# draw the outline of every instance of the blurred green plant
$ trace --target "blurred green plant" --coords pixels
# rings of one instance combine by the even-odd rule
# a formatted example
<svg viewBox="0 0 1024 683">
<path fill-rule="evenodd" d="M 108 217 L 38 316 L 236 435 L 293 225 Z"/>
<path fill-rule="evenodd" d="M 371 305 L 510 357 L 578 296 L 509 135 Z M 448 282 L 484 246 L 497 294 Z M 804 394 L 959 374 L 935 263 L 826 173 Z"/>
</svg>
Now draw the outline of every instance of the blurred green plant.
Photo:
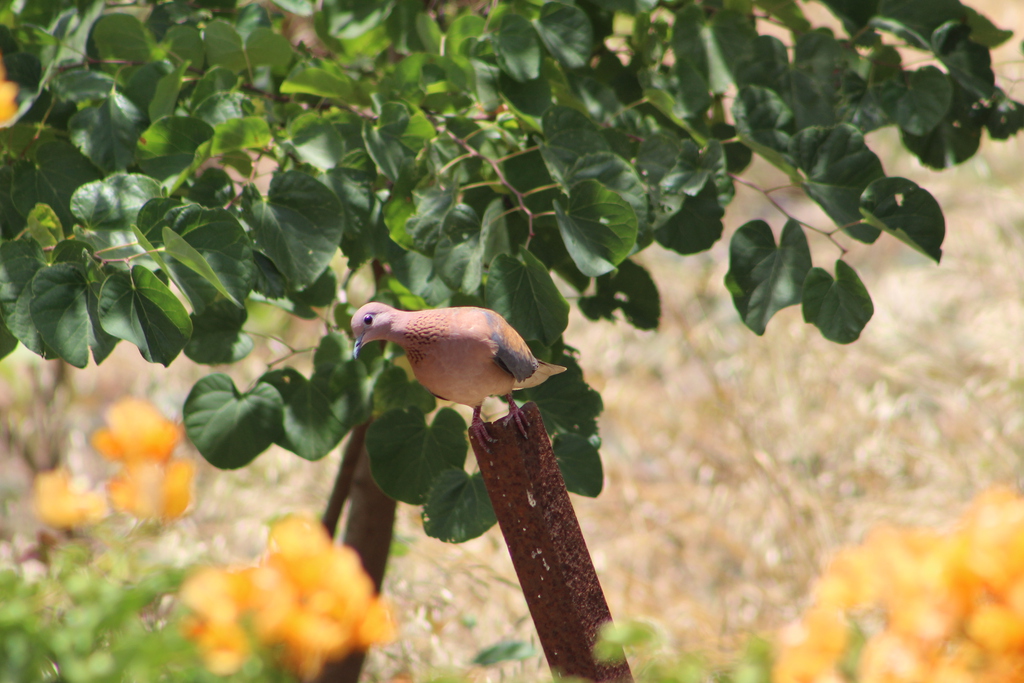
<svg viewBox="0 0 1024 683">
<path fill-rule="evenodd" d="M 13 568 L 0 569 L 0 682 L 64 681 L 68 683 L 114 683 L 128 680 L 213 682 L 218 681 L 282 683 L 296 680 L 273 664 L 265 653 L 250 659 L 242 670 L 232 677 L 218 677 L 207 670 L 195 645 L 187 639 L 181 622 L 185 612 L 170 598 L 178 590 L 186 571 L 168 566 L 148 566 L 129 579 L 119 568 L 127 566 L 140 569 L 138 551 L 125 544 L 97 553 L 86 540 L 78 540 L 44 548 L 46 562 L 41 570 L 30 568 L 33 563 L 26 561 Z"/>
</svg>

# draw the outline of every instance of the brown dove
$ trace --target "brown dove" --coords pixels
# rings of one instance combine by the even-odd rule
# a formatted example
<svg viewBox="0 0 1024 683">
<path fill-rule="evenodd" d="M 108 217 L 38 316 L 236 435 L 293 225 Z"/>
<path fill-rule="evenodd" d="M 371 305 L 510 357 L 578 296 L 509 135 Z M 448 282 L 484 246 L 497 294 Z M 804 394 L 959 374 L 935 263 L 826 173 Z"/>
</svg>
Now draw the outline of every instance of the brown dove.
<svg viewBox="0 0 1024 683">
<path fill-rule="evenodd" d="M 351 326 L 355 339 L 353 356 L 357 356 L 363 344 L 376 340 L 388 340 L 403 348 L 418 381 L 436 397 L 473 407 L 473 417 L 469 430 L 482 445 L 492 440 L 481 418 L 481 404 L 491 395 L 505 395 L 510 407 L 506 422 L 513 419 L 521 434 L 526 437 L 526 419 L 512 397 L 512 390 L 537 386 L 553 375 L 564 372 L 567 368 L 541 361 L 534 357 L 526 343 L 501 315 L 491 310 L 474 307 L 457 307 L 418 311 L 402 311 L 374 301 L 363 306 L 353 316 Z"/>
</svg>

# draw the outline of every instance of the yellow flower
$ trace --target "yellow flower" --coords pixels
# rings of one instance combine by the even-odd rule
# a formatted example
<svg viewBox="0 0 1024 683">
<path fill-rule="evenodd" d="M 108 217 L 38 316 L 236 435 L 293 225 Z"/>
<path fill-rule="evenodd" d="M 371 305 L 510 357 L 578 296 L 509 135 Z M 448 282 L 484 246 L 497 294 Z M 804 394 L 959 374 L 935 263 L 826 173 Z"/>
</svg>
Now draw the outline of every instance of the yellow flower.
<svg viewBox="0 0 1024 683">
<path fill-rule="evenodd" d="M 375 593 L 373 582 L 366 573 L 358 556 L 351 548 L 335 546 L 322 526 L 314 520 L 303 517 L 290 517 L 274 525 L 270 531 L 269 552 L 261 566 L 238 571 L 207 569 L 192 576 L 182 588 L 182 600 L 196 615 L 197 623 L 189 633 L 204 651 L 213 651 L 203 639 L 218 624 L 251 624 L 256 638 L 265 645 L 277 649 L 284 665 L 304 680 L 316 678 L 326 661 L 341 659 L 352 651 L 388 640 L 394 636 L 394 626 L 386 607 Z"/>
<path fill-rule="evenodd" d="M 74 484 L 69 473 L 64 468 L 39 473 L 35 479 L 33 489 L 33 506 L 36 516 L 47 525 L 59 528 L 68 528 L 97 522 L 107 514 L 107 506 L 102 496 L 96 493 L 85 491 Z"/>
<path fill-rule="evenodd" d="M 114 507 L 142 519 L 158 518 L 165 521 L 182 517 L 191 500 L 191 485 L 195 470 L 194 465 L 188 460 L 177 459 L 166 463 L 143 462 L 127 463 L 121 473 L 107 482 L 107 490 Z"/>
<path fill-rule="evenodd" d="M 0 58 L 0 126 L 9 122 L 18 114 L 18 108 L 17 97 L 19 88 L 17 84 L 6 80 L 6 71 Z"/>
<path fill-rule="evenodd" d="M 92 441 L 93 447 L 111 461 L 121 461 L 129 464 L 141 462 L 163 462 L 169 459 L 181 436 L 180 427 L 166 418 L 149 403 L 140 399 L 127 398 L 119 401 L 108 410 L 106 417 L 108 427 L 99 429 L 93 434 Z"/>
<path fill-rule="evenodd" d="M 196 643 L 207 668 L 215 674 L 225 676 L 235 673 L 240 669 L 250 655 L 250 645 L 244 629 L 237 622 L 222 622 L 191 619 L 185 625 L 186 635 Z"/>
</svg>

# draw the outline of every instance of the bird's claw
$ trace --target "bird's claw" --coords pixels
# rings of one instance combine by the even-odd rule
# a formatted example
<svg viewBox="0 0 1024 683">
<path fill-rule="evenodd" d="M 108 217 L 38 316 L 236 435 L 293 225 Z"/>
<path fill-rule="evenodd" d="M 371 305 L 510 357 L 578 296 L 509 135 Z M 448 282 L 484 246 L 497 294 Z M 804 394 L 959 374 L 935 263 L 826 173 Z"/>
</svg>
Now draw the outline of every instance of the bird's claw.
<svg viewBox="0 0 1024 683">
<path fill-rule="evenodd" d="M 509 394 L 507 398 L 510 407 L 508 415 L 504 419 L 503 424 L 507 426 L 510 422 L 514 421 L 517 428 L 520 433 L 524 438 L 528 438 L 528 434 L 527 429 L 529 424 L 522 409 L 515 403 Z"/>
</svg>

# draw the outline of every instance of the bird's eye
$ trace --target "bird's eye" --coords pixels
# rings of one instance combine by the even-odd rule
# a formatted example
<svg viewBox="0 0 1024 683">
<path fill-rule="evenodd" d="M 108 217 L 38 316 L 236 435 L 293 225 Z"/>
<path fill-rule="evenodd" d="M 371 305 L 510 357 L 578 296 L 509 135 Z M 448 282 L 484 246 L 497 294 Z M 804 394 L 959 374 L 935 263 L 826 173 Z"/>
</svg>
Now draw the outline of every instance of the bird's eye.
<svg viewBox="0 0 1024 683">
<path fill-rule="evenodd" d="M 371 325 L 373 322 L 373 315 L 371 314 L 366 314 L 363 319 L 364 325 Z"/>
</svg>

